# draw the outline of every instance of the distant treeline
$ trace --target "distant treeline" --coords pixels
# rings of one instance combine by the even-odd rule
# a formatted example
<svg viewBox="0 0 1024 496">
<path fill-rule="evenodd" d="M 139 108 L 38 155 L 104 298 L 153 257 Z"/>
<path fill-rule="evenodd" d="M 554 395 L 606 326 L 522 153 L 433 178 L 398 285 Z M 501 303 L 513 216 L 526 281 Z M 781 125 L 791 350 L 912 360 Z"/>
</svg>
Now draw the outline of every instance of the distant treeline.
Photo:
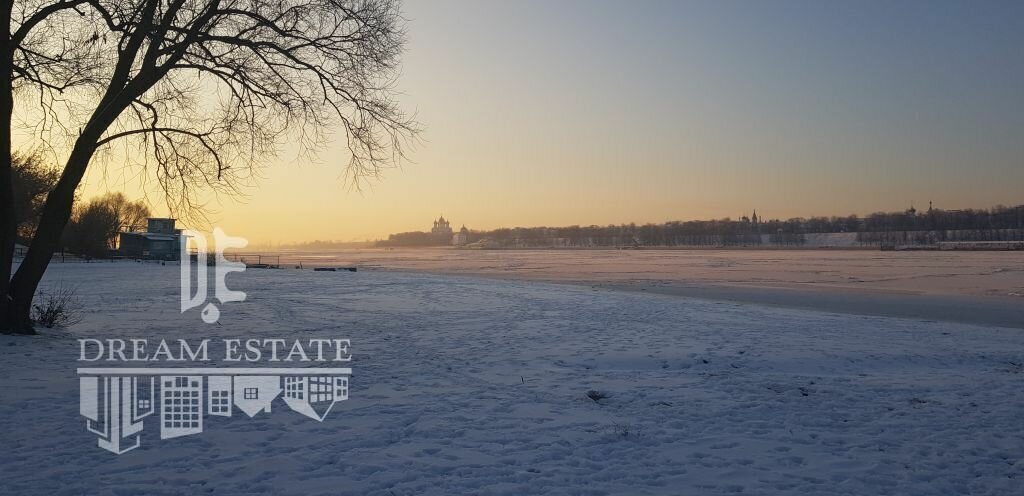
<svg viewBox="0 0 1024 496">
<path fill-rule="evenodd" d="M 857 233 L 857 242 L 876 245 L 891 238 L 904 238 L 908 235 L 886 236 L 882 233 L 930 232 L 917 237 L 935 240 L 989 240 L 1016 239 L 1024 226 L 1024 205 L 1014 207 L 999 206 L 989 209 L 946 210 L 934 209 L 919 213 L 913 209 L 902 212 L 879 212 L 867 216 L 821 217 L 761 220 L 755 216 L 730 219 L 668 222 L 663 224 L 513 228 L 504 228 L 487 231 L 471 231 L 467 243 L 493 248 L 558 247 L 700 246 L 739 246 L 769 243 L 775 245 L 803 245 L 807 234 L 822 233 Z M 450 244 L 451 240 L 442 240 L 424 232 L 408 232 L 391 235 L 388 240 L 378 242 L 378 246 L 433 246 Z"/>
<path fill-rule="evenodd" d="M 450 245 L 452 240 L 439 238 L 427 232 L 413 231 L 394 234 L 390 235 L 388 240 L 382 240 L 377 242 L 377 246 L 412 247 L 439 246 L 440 245 Z"/>
</svg>

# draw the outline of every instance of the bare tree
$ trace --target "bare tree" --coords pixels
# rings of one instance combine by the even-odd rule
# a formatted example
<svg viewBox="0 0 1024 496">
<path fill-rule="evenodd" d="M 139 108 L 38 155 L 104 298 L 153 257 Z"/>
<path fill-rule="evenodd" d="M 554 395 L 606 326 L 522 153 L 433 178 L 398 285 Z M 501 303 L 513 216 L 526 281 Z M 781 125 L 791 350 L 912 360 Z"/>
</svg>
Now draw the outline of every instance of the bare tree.
<svg viewBox="0 0 1024 496">
<path fill-rule="evenodd" d="M 105 258 L 113 246 L 112 241 L 120 230 L 120 220 L 117 212 L 105 198 L 97 198 L 82 204 L 76 205 L 62 236 L 61 244 L 73 253 L 89 258 Z"/>
<path fill-rule="evenodd" d="M 131 201 L 121 192 L 112 192 L 75 205 L 73 212 L 62 236 L 62 246 L 73 253 L 94 258 L 106 257 L 114 249 L 121 232 L 141 229 L 150 213 L 148 207 L 141 201 Z"/>
<path fill-rule="evenodd" d="M 112 248 L 119 232 L 139 231 L 145 228 L 147 218 L 151 217 L 151 212 L 147 205 L 141 200 L 134 201 L 130 200 L 121 192 L 112 192 L 106 194 L 95 200 L 106 205 L 115 215 L 117 219 L 117 225 L 115 231 L 110 234 L 110 243 Z"/>
<path fill-rule="evenodd" d="M 46 163 L 41 154 L 12 154 L 12 176 L 14 196 L 14 210 L 17 236 L 19 240 L 29 240 L 34 234 L 48 193 L 54 187 L 60 176 L 60 171 Z"/>
<path fill-rule="evenodd" d="M 30 332 L 29 312 L 32 297 L 71 213 L 75 190 L 95 157 L 120 150 L 135 164 L 153 169 L 171 207 L 182 211 L 197 206 L 193 191 L 200 186 L 230 192 L 286 140 L 299 143 L 308 151 L 322 146 L 330 129 L 343 129 L 350 156 L 346 171 L 350 178 L 374 176 L 401 156 L 403 144 L 416 133 L 413 122 L 395 105 L 393 87 L 404 42 L 400 9 L 396 0 L 4 0 L 4 31 L 0 76 L 11 83 L 10 91 L 0 91 L 1 145 L 11 149 L 11 114 L 18 101 L 31 102 L 34 119 L 24 124 L 55 148 L 64 140 L 69 151 L 59 181 L 49 194 L 41 220 L 24 261 L 8 285 L 14 228 L 7 212 L 12 195 L 8 154 L 0 162 L 0 241 L 0 299 L 1 327 L 16 332 Z"/>
</svg>

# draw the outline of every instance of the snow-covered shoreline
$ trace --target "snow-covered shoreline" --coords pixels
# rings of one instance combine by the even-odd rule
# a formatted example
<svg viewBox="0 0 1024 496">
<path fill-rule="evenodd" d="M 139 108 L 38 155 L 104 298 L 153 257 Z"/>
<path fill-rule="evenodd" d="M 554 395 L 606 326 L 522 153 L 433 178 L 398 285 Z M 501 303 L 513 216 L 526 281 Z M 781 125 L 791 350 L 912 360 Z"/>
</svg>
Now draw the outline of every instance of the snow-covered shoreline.
<svg viewBox="0 0 1024 496">
<path fill-rule="evenodd" d="M 75 286 L 88 309 L 83 321 L 72 329 L 28 337 L 0 336 L 1 413 L 10 426 L 2 434 L 0 494 L 465 494 L 1014 494 L 1024 487 L 1024 438 L 1019 415 L 1024 409 L 1024 334 L 1020 330 L 893 318 L 847 315 L 540 283 L 380 271 L 346 273 L 256 269 L 228 277 L 230 287 L 248 292 L 246 302 L 224 304 L 219 325 L 202 324 L 197 312 L 178 313 L 178 267 L 134 264 L 72 264 L 52 266 L 45 283 Z M 321 424 L 285 410 L 210 424 L 202 434 L 163 441 L 150 430 L 139 449 L 118 457 L 99 449 L 78 413 L 77 338 L 279 337 L 352 339 L 352 396 Z M 609 395 L 597 402 L 586 396 L 590 389 Z"/>
</svg>

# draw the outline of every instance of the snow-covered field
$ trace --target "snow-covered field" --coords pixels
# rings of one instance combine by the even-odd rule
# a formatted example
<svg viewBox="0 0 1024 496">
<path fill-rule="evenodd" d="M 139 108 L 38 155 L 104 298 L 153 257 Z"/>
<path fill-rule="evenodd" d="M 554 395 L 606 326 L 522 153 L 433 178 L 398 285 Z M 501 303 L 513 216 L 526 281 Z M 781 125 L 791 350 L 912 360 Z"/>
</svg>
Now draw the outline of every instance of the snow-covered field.
<svg viewBox="0 0 1024 496">
<path fill-rule="evenodd" d="M 45 283 L 75 286 L 87 309 L 85 319 L 73 328 L 30 337 L 0 336 L 0 419 L 0 495 L 266 494 L 284 495 L 559 494 L 1023 494 L 1024 486 L 1024 330 L 912 320 L 832 314 L 552 284 L 378 271 L 340 272 L 253 270 L 229 276 L 229 287 L 249 292 L 246 302 L 224 304 L 219 324 L 203 325 L 196 310 L 178 313 L 178 266 L 120 263 L 54 265 Z M 78 410 L 77 337 L 171 339 L 213 337 L 351 338 L 353 351 L 351 394 L 320 424 L 282 407 L 254 418 L 208 419 L 202 434 L 165 440 L 148 424 L 140 449 L 118 456 L 99 449 Z M 597 402 L 586 396 L 588 389 L 608 394 Z"/>
</svg>

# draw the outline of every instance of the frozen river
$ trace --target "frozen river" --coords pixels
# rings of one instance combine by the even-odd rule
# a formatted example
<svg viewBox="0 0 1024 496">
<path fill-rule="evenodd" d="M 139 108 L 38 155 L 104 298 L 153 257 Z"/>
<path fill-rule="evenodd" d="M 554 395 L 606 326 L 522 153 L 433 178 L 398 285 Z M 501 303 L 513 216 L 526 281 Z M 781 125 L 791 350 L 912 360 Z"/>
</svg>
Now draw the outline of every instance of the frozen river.
<svg viewBox="0 0 1024 496">
<path fill-rule="evenodd" d="M 1024 252 L 884 252 L 873 250 L 490 250 L 419 249 L 387 250 L 344 250 L 325 254 L 285 253 L 281 262 L 309 266 L 345 265 L 391 270 L 412 270 L 432 273 L 577 284 L 597 288 L 637 291 L 863 315 L 875 315 L 1024 328 Z"/>
</svg>

